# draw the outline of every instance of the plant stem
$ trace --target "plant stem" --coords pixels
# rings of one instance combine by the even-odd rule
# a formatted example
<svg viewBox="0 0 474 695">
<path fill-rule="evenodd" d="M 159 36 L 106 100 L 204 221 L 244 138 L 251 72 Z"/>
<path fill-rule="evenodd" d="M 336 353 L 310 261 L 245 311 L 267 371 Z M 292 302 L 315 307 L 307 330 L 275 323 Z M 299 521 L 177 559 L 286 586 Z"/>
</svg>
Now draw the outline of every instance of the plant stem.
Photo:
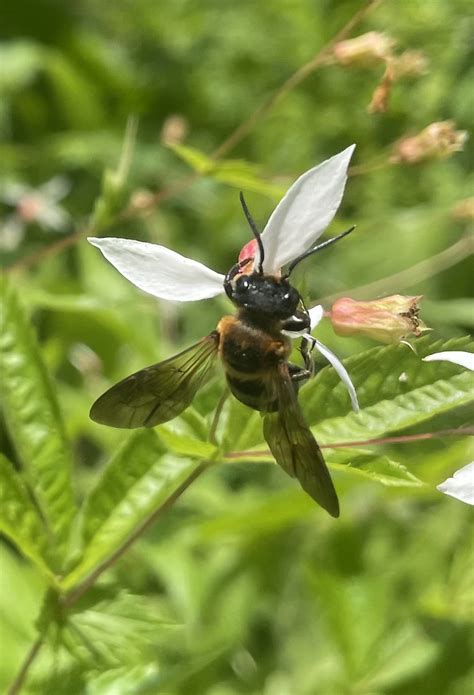
<svg viewBox="0 0 474 695">
<path fill-rule="evenodd" d="M 203 462 L 195 468 L 192 472 L 151 515 L 147 517 L 113 553 L 94 569 L 92 573 L 89 575 L 63 599 L 62 604 L 65 607 L 69 607 L 74 603 L 90 588 L 94 585 L 100 575 L 110 568 L 131 546 L 156 520 L 160 516 L 171 508 L 180 497 L 201 474 L 214 463 L 212 462 Z"/>
<path fill-rule="evenodd" d="M 229 389 L 226 387 L 223 392 L 219 401 L 216 408 L 211 426 L 209 433 L 209 439 L 210 443 L 217 446 L 216 435 L 217 428 L 219 423 L 222 410 L 229 395 Z"/>
<path fill-rule="evenodd" d="M 29 670 L 36 658 L 40 650 L 43 643 L 43 637 L 39 636 L 33 644 L 26 656 L 14 680 L 7 691 L 7 695 L 15 695 L 20 692 L 20 691 L 23 686 Z"/>
<path fill-rule="evenodd" d="M 447 436 L 465 436 L 474 435 L 474 427 L 464 427 L 466 428 L 448 429 L 432 432 L 409 435 L 402 435 L 398 436 L 351 441 L 338 442 L 319 445 L 321 449 L 350 448 L 354 447 L 386 444 L 391 443 L 405 443 L 440 438 Z M 250 450 L 244 451 L 230 452 L 224 456 L 224 460 L 236 460 L 242 458 L 257 458 L 271 456 L 270 450 L 264 450 L 256 451 Z"/>
<path fill-rule="evenodd" d="M 323 304 L 331 304 L 342 296 L 349 296 L 353 298 L 369 298 L 392 292 L 398 292 L 405 288 L 419 283 L 455 265 L 468 256 L 472 254 L 474 245 L 472 237 L 465 235 L 455 243 L 441 252 L 410 267 L 392 275 L 355 288 L 325 296 L 318 301 Z"/>
<path fill-rule="evenodd" d="M 302 82 L 313 72 L 326 62 L 332 53 L 335 44 L 345 39 L 351 32 L 365 17 L 369 12 L 382 2 L 382 0 L 369 0 L 360 10 L 356 12 L 338 33 L 314 56 L 306 63 L 297 70 L 246 119 L 241 125 L 237 127 L 211 155 L 215 160 L 224 156 L 246 137 L 258 122 L 270 112 L 277 103 Z"/>
</svg>

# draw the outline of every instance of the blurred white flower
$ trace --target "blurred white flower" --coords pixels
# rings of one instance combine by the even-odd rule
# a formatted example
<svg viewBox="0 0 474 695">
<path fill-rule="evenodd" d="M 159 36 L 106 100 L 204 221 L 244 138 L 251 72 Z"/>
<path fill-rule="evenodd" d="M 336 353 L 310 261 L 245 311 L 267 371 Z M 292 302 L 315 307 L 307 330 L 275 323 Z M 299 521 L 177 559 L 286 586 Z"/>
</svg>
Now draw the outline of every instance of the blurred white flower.
<svg viewBox="0 0 474 695">
<path fill-rule="evenodd" d="M 454 473 L 453 477 L 449 478 L 436 487 L 439 491 L 455 498 L 470 505 L 474 505 L 474 462 L 471 462 L 459 470 Z"/>
<path fill-rule="evenodd" d="M 6 183 L 0 189 L 0 200 L 6 204 L 15 208 L 15 211 L 6 217 L 0 229 L 0 248 L 4 250 L 14 250 L 22 240 L 27 225 L 34 222 L 46 231 L 53 231 L 57 232 L 64 231 L 70 223 L 70 215 L 63 207 L 58 204 L 68 193 L 70 189 L 70 182 L 64 176 L 56 176 L 41 186 L 35 188 L 19 183 Z"/>
<path fill-rule="evenodd" d="M 347 178 L 347 170 L 355 145 L 352 145 L 340 153 L 311 169 L 298 178 L 275 208 L 261 235 L 264 251 L 263 270 L 271 274 L 279 274 L 282 267 L 298 257 L 313 245 L 331 222 L 341 202 Z M 180 301 L 193 301 L 224 294 L 224 276 L 197 262 L 160 245 L 120 238 L 89 238 L 89 242 L 99 248 L 107 260 L 126 278 L 140 289 L 161 299 Z M 345 384 L 350 394 L 354 410 L 359 410 L 355 389 L 342 363 L 328 348 L 306 333 L 305 338 L 328 359 Z M 254 239 L 243 247 L 238 261 L 248 257 L 254 258 L 254 266 L 258 263 L 257 245 Z M 318 306 L 310 310 L 312 329 L 316 327 L 323 315 L 323 308 Z M 293 338 L 301 337 L 301 333 L 287 333 Z"/>
<path fill-rule="evenodd" d="M 421 359 L 426 362 L 437 361 L 447 361 L 456 364 L 472 371 L 474 371 L 474 354 L 464 351 L 444 351 L 442 352 L 434 353 Z"/>
</svg>

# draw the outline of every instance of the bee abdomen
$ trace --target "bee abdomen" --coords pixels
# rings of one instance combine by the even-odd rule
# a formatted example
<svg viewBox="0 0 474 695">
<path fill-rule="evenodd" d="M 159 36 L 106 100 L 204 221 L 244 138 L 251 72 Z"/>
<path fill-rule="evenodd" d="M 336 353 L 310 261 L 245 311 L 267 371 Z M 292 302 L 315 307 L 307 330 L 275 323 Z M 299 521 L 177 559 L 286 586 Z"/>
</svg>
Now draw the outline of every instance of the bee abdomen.
<svg viewBox="0 0 474 695">
<path fill-rule="evenodd" d="M 278 408 L 278 402 L 273 390 L 269 391 L 269 383 L 261 379 L 246 379 L 227 373 L 227 379 L 231 392 L 239 401 L 255 410 L 267 412 L 275 412 Z"/>
</svg>

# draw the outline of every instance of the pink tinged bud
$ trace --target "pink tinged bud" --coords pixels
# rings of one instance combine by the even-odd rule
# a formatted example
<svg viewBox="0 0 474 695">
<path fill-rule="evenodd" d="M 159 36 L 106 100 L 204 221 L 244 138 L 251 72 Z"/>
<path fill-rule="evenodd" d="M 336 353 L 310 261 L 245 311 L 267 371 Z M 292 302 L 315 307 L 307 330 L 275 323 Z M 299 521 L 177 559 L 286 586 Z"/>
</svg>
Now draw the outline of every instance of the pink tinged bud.
<svg viewBox="0 0 474 695">
<path fill-rule="evenodd" d="M 419 303 L 421 296 L 408 297 L 400 295 L 393 295 L 376 300 L 364 302 L 346 298 L 338 299 L 333 306 L 331 312 L 331 319 L 333 327 L 336 333 L 343 336 L 364 335 L 383 343 L 396 343 L 412 334 L 417 337 L 424 332 L 430 330 L 419 318 Z"/>
<path fill-rule="evenodd" d="M 394 80 L 405 78 L 419 77 L 425 75 L 429 72 L 429 62 L 426 56 L 422 51 L 416 50 L 407 50 L 398 56 L 394 57 L 391 62 L 393 71 L 393 76 Z"/>
<path fill-rule="evenodd" d="M 389 98 L 390 98 L 392 86 L 394 79 L 391 64 L 388 64 L 381 81 L 374 90 L 370 103 L 367 109 L 369 113 L 385 113 L 388 109 Z"/>
<path fill-rule="evenodd" d="M 400 163 L 413 164 L 430 159 L 442 159 L 448 157 L 453 153 L 462 150 L 468 136 L 467 131 L 459 131 L 455 129 L 455 123 L 451 120 L 432 123 L 417 135 L 403 138 L 394 144 L 392 154 L 390 160 L 393 163 Z"/>
<path fill-rule="evenodd" d="M 354 66 L 367 67 L 384 62 L 389 58 L 396 43 L 394 39 L 387 35 L 379 32 L 369 32 L 354 38 L 336 43 L 334 50 L 334 56 L 338 64 L 345 66 Z"/>
<path fill-rule="evenodd" d="M 185 117 L 179 114 L 171 114 L 165 121 L 162 127 L 160 138 L 164 145 L 169 145 L 180 144 L 187 136 L 189 129 L 188 122 Z"/>
<path fill-rule="evenodd" d="M 474 220 L 474 196 L 466 199 L 461 200 L 456 203 L 452 210 L 452 214 L 453 218 L 460 221 L 468 220 Z"/>
</svg>

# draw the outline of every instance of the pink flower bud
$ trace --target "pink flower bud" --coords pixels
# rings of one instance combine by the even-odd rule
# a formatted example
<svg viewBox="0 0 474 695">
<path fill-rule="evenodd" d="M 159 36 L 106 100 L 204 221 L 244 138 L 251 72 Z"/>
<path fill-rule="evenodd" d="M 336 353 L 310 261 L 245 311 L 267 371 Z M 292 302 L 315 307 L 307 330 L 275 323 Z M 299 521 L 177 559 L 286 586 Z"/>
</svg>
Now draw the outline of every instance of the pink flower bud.
<svg viewBox="0 0 474 695">
<path fill-rule="evenodd" d="M 390 159 L 391 163 L 401 163 L 414 164 L 429 159 L 440 159 L 445 158 L 455 152 L 462 150 L 465 142 L 468 136 L 467 131 L 459 131 L 455 129 L 455 123 L 450 120 L 446 121 L 432 123 L 417 135 L 403 138 L 394 144 L 392 155 Z"/>
<path fill-rule="evenodd" d="M 427 74 L 429 70 L 429 62 L 426 56 L 422 51 L 416 50 L 408 50 L 395 57 L 391 61 L 393 72 L 393 76 L 395 80 L 413 77 L 419 77 Z"/>
<path fill-rule="evenodd" d="M 410 297 L 399 295 L 394 295 L 367 302 L 357 301 L 347 297 L 338 299 L 333 306 L 330 314 L 333 327 L 336 333 L 343 336 L 358 335 L 365 335 L 383 343 L 396 343 L 410 335 L 418 337 L 421 333 L 430 330 L 419 318 L 419 303 L 421 296 Z"/>
<path fill-rule="evenodd" d="M 179 114 L 171 114 L 165 121 L 162 127 L 160 138 L 162 142 L 166 145 L 180 144 L 187 136 L 189 129 L 188 122 L 185 117 Z"/>
<path fill-rule="evenodd" d="M 394 39 L 387 35 L 379 32 L 369 32 L 354 38 L 339 42 L 334 46 L 334 57 L 339 64 L 345 66 L 356 66 L 365 67 L 375 65 L 385 61 L 389 58 L 396 43 Z"/>
<path fill-rule="evenodd" d="M 474 220 L 474 197 L 471 197 L 464 199 L 457 202 L 452 209 L 452 214 L 453 218 L 460 221 L 469 220 Z"/>
</svg>

